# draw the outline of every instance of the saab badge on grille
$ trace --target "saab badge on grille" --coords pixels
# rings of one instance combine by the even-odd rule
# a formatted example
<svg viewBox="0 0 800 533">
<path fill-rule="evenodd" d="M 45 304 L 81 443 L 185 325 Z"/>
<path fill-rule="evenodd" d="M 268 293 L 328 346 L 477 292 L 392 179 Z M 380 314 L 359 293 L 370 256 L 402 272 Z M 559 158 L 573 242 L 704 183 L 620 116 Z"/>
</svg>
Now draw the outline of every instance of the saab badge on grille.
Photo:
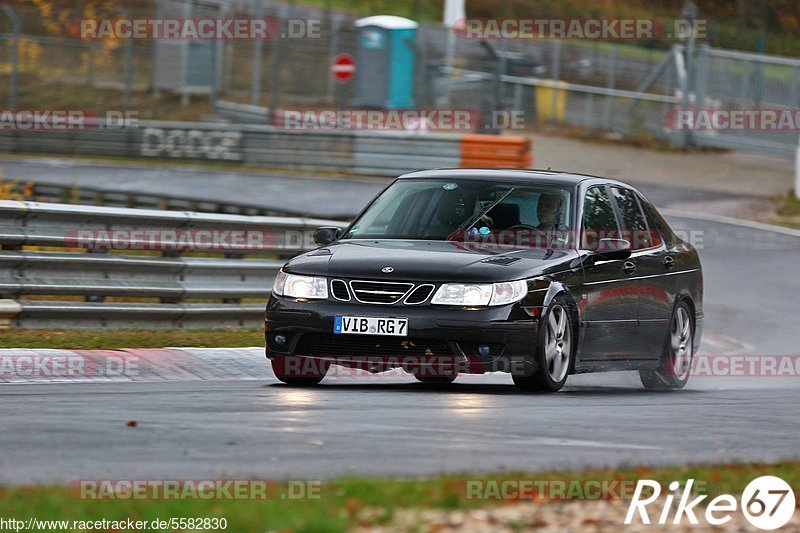
<svg viewBox="0 0 800 533">
<path fill-rule="evenodd" d="M 394 271 L 394 268 L 390 266 L 386 266 L 381 269 L 381 271 L 384 273 L 390 273 Z"/>
</svg>

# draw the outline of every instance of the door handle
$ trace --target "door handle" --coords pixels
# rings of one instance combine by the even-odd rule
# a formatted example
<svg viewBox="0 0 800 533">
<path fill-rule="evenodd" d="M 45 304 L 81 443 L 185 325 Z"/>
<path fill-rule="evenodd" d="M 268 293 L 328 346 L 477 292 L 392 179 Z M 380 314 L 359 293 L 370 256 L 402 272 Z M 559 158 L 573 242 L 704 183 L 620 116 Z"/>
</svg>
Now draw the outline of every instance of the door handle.
<svg viewBox="0 0 800 533">
<path fill-rule="evenodd" d="M 635 270 L 636 266 L 634 262 L 630 261 L 626 261 L 623 266 L 623 270 L 627 273 L 630 274 Z"/>
<path fill-rule="evenodd" d="M 666 268 L 672 268 L 674 264 L 674 258 L 670 256 L 666 256 L 663 260 L 663 263 Z"/>
</svg>

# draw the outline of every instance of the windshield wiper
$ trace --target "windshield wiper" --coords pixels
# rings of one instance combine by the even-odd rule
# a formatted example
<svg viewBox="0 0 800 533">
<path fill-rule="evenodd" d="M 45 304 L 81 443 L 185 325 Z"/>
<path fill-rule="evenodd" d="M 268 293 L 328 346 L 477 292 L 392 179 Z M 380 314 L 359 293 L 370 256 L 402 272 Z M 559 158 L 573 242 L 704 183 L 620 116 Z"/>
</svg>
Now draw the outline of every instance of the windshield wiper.
<svg viewBox="0 0 800 533">
<path fill-rule="evenodd" d="M 468 229 L 474 225 L 493 208 L 502 201 L 516 189 L 515 187 L 512 187 L 504 194 L 499 198 L 493 202 L 487 207 L 482 210 L 475 216 L 469 219 L 463 224 L 456 228 L 452 234 L 464 230 Z"/>
</svg>

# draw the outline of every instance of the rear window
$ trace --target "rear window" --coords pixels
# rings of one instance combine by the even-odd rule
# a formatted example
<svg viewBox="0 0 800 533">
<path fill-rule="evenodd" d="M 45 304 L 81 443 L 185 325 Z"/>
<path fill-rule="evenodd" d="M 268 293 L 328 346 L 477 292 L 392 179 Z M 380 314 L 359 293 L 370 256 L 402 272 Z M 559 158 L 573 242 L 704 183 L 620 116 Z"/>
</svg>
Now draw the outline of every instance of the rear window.
<svg viewBox="0 0 800 533">
<path fill-rule="evenodd" d="M 648 225 L 636 195 L 633 190 L 617 187 L 612 187 L 613 194 L 622 219 L 624 228 L 623 237 L 631 243 L 631 249 L 636 250 L 646 249 L 654 246 L 653 239 L 648 230 Z"/>
<path fill-rule="evenodd" d="M 660 245 L 662 241 L 675 242 L 675 237 L 671 229 L 667 223 L 650 202 L 642 196 L 638 195 L 639 200 L 643 210 L 654 240 L 654 246 Z"/>
</svg>

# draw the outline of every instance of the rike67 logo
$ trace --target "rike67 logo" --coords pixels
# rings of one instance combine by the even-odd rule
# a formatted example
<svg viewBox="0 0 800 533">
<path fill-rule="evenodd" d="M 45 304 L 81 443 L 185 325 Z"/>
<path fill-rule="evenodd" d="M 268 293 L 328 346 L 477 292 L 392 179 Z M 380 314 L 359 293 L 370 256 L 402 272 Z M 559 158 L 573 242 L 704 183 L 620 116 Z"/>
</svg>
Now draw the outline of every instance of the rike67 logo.
<svg viewBox="0 0 800 533">
<path fill-rule="evenodd" d="M 662 487 L 659 482 L 652 480 L 638 480 L 624 523 L 631 524 L 639 520 L 644 524 L 652 524 L 649 506 L 662 509 L 654 523 L 661 525 L 670 524 L 681 524 L 684 518 L 692 525 L 699 525 L 698 514 L 711 526 L 720 526 L 730 521 L 733 514 L 740 510 L 751 525 L 762 530 L 775 530 L 788 523 L 795 511 L 795 495 L 790 485 L 777 476 L 762 476 L 751 481 L 746 487 L 739 502 L 733 495 L 727 494 L 718 495 L 705 504 L 705 510 L 702 514 L 694 509 L 709 496 L 700 495 L 693 498 L 692 488 L 694 484 L 693 478 L 688 480 L 679 494 L 680 484 L 677 480 L 668 485 L 669 492 L 662 498 Z M 663 500 L 663 507 L 659 506 Z"/>
</svg>

